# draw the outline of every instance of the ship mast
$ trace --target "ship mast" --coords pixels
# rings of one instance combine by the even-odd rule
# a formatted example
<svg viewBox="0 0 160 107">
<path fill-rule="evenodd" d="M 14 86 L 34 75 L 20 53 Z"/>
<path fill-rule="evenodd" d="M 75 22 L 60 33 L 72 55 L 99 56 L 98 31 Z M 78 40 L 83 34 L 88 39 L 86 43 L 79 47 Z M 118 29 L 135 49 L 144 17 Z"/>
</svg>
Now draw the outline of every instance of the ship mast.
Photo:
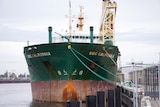
<svg viewBox="0 0 160 107">
<path fill-rule="evenodd" d="M 116 11 L 117 5 L 115 1 L 113 2 L 112 2 L 109 0 L 103 0 L 102 3 L 102 13 L 100 27 L 100 36 L 102 36 L 102 41 L 105 45 L 108 41 L 112 42 L 113 45 L 114 43 L 114 31 L 115 27 L 114 29 L 114 24 L 116 13 Z"/>
<path fill-rule="evenodd" d="M 84 26 L 83 22 L 84 18 L 83 16 L 82 9 L 84 9 L 83 6 L 80 6 L 80 14 L 78 18 L 79 22 L 77 25 L 77 28 L 79 28 L 79 31 L 83 31 L 83 24 Z"/>
<path fill-rule="evenodd" d="M 69 41 L 71 41 L 72 35 L 72 14 L 71 5 L 71 1 L 69 0 L 69 17 L 68 15 L 69 19 Z"/>
<path fill-rule="evenodd" d="M 71 0 L 69 0 L 69 13 L 68 17 L 69 25 L 69 32 L 68 30 L 69 41 L 72 41 L 73 28 L 72 27 L 73 18 L 74 18 L 72 15 L 72 9 L 71 4 Z M 79 31 L 83 31 L 83 25 L 84 27 L 83 21 L 84 19 L 82 10 L 84 9 L 83 6 L 80 6 L 80 14 L 78 18 L 79 21 L 77 25 L 77 28 L 79 28 Z"/>
</svg>

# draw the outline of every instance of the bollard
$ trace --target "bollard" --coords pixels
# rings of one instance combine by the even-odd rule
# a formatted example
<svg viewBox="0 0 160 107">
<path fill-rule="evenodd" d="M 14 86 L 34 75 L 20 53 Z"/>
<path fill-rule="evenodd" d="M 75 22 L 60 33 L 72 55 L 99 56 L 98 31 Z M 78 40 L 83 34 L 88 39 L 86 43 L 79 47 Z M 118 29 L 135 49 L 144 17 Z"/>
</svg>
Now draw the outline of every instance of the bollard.
<svg viewBox="0 0 160 107">
<path fill-rule="evenodd" d="M 117 86 L 115 90 L 116 100 L 116 107 L 121 107 L 121 87 Z"/>
<path fill-rule="evenodd" d="M 108 90 L 108 107 L 114 107 L 114 90 Z"/>
<path fill-rule="evenodd" d="M 105 95 L 105 91 L 98 91 L 97 94 L 97 107 L 105 107 L 105 102 L 106 96 Z"/>
<path fill-rule="evenodd" d="M 66 103 L 66 107 L 80 107 L 80 102 L 78 101 L 69 101 Z"/>
<path fill-rule="evenodd" d="M 96 96 L 94 95 L 88 95 L 90 96 L 86 96 L 86 107 L 96 107 Z"/>
</svg>

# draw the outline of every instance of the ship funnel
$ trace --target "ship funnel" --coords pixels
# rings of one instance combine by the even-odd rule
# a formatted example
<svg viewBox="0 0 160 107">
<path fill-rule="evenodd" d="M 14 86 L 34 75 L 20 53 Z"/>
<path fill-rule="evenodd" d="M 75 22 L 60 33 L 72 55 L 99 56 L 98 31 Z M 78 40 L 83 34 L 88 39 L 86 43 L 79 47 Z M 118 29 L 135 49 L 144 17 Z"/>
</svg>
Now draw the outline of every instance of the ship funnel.
<svg viewBox="0 0 160 107">
<path fill-rule="evenodd" d="M 52 43 L 52 27 L 50 26 L 48 27 L 49 35 L 49 43 Z"/>
<path fill-rule="evenodd" d="M 90 26 L 90 43 L 93 43 L 93 26 Z"/>
</svg>

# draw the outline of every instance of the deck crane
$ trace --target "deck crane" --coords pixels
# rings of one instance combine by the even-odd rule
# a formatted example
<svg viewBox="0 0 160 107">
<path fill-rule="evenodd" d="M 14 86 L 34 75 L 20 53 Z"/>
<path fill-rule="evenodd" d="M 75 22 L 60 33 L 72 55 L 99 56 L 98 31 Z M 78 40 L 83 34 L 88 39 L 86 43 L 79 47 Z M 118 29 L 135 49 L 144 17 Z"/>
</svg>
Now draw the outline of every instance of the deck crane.
<svg viewBox="0 0 160 107">
<path fill-rule="evenodd" d="M 117 3 L 114 1 L 107 0 L 103 0 L 102 3 L 102 13 L 100 25 L 100 32 L 99 32 L 101 37 L 102 37 L 101 39 L 104 44 L 114 44 L 114 28 L 115 30 L 114 25 L 116 13 Z"/>
</svg>

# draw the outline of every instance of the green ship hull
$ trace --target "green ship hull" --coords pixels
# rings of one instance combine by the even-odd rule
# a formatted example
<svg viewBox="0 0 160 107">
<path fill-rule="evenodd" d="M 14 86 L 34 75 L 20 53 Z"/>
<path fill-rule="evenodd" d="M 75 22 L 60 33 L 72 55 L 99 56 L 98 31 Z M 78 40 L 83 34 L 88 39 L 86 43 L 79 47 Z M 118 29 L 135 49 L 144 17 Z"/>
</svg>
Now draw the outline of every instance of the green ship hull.
<svg viewBox="0 0 160 107">
<path fill-rule="evenodd" d="M 74 43 L 64 42 L 62 43 L 54 43 L 44 44 L 29 46 L 24 48 L 24 53 L 30 74 L 31 78 L 32 91 L 32 95 L 34 100 L 54 102 L 65 102 L 68 100 L 76 100 L 85 101 L 85 97 L 88 95 L 95 95 L 97 91 L 106 91 L 109 89 L 114 89 L 115 85 L 114 82 L 116 81 L 117 63 L 116 65 L 118 54 L 118 49 L 116 46 L 110 45 L 97 44 L 89 43 Z"/>
</svg>

